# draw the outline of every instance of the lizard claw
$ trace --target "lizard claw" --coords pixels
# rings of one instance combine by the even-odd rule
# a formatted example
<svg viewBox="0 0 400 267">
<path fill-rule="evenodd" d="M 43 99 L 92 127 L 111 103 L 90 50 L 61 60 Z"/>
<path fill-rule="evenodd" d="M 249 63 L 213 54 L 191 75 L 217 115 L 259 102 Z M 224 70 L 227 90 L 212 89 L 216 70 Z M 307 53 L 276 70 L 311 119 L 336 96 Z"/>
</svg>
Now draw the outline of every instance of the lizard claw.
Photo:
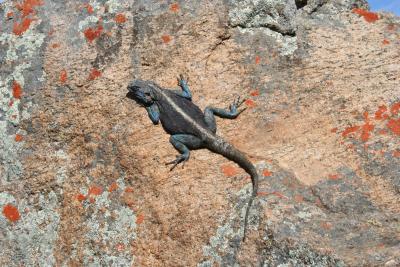
<svg viewBox="0 0 400 267">
<path fill-rule="evenodd" d="M 183 163 L 183 168 L 184 166 L 184 162 L 188 160 L 187 159 L 185 156 L 181 155 L 179 155 L 175 160 L 165 163 L 165 165 L 171 165 L 171 164 L 173 165 L 170 169 L 171 172 L 178 164 Z"/>
<path fill-rule="evenodd" d="M 239 115 L 248 108 L 246 107 L 244 108 L 239 111 L 238 111 L 237 115 Z"/>
<path fill-rule="evenodd" d="M 189 80 L 187 76 L 186 78 L 183 74 L 179 74 L 179 76 L 177 76 L 178 84 L 178 85 L 182 85 L 182 82 L 184 82 L 188 83 Z"/>
<path fill-rule="evenodd" d="M 240 101 L 241 98 L 239 94 L 236 100 L 234 100 L 233 105 L 237 106 L 235 107 L 237 108 L 241 106 L 245 101 L 247 99 L 243 99 Z"/>
<path fill-rule="evenodd" d="M 237 116 L 245 110 L 247 109 L 245 108 L 239 111 L 237 110 L 245 101 L 245 99 L 243 99 L 241 100 L 240 94 L 233 102 L 229 107 L 230 112 L 236 114 L 236 116 Z"/>
</svg>

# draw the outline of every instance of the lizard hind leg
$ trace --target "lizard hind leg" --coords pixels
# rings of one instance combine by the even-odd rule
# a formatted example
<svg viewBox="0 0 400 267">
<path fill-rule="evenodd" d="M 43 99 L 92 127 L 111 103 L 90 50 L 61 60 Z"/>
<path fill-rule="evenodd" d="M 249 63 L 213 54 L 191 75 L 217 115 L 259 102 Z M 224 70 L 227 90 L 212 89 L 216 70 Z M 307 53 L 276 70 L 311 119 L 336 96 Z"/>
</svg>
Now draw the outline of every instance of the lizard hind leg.
<svg viewBox="0 0 400 267">
<path fill-rule="evenodd" d="M 178 164 L 186 162 L 189 159 L 190 155 L 190 150 L 193 149 L 197 149 L 201 148 L 202 144 L 202 143 L 201 139 L 193 135 L 185 134 L 174 134 L 176 135 L 171 135 L 170 139 L 170 143 L 174 146 L 174 148 L 180 152 L 181 154 L 177 156 L 175 160 L 166 163 L 166 165 L 173 165 L 170 169 L 171 172 Z"/>
</svg>

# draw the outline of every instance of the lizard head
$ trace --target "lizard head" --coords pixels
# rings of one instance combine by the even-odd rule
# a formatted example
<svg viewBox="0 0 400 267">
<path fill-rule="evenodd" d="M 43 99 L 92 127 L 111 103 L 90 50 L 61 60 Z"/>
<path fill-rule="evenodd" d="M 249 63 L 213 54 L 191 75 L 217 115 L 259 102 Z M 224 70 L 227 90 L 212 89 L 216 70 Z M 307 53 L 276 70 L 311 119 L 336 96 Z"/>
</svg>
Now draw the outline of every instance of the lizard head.
<svg viewBox="0 0 400 267">
<path fill-rule="evenodd" d="M 130 83 L 129 84 L 127 88 L 129 91 L 127 95 L 129 98 L 133 99 L 138 103 L 144 106 L 149 106 L 153 104 L 155 99 L 154 92 L 152 85 L 152 82 L 148 81 L 139 80 L 135 80 Z"/>
</svg>

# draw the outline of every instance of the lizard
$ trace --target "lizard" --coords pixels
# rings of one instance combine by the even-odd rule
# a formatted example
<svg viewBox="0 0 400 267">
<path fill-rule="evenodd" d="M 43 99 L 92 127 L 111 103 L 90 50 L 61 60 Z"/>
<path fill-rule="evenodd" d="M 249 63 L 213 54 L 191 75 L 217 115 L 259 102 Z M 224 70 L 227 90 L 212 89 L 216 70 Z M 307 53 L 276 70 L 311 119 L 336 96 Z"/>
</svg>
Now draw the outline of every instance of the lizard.
<svg viewBox="0 0 400 267">
<path fill-rule="evenodd" d="M 178 81 L 179 89 L 167 89 L 163 88 L 152 81 L 139 79 L 131 81 L 127 87 L 128 90 L 127 97 L 135 101 L 141 106 L 145 108 L 151 121 L 155 126 L 161 122 L 163 128 L 170 136 L 169 141 L 180 154 L 172 161 L 165 163 L 172 166 L 169 171 L 172 171 L 176 166 L 189 160 L 191 150 L 206 148 L 211 151 L 221 155 L 237 164 L 247 172 L 251 176 L 252 186 L 252 192 L 246 210 L 244 221 L 243 241 L 245 241 L 249 212 L 258 190 L 258 174 L 256 168 L 247 158 L 243 153 L 215 133 L 217 129 L 215 116 L 227 119 L 235 119 L 247 108 L 237 109 L 245 102 L 240 100 L 238 96 L 229 107 L 229 110 L 207 106 L 203 113 L 197 105 L 192 102 L 192 94 L 189 87 L 187 78 L 182 75 L 178 75 Z"/>
</svg>

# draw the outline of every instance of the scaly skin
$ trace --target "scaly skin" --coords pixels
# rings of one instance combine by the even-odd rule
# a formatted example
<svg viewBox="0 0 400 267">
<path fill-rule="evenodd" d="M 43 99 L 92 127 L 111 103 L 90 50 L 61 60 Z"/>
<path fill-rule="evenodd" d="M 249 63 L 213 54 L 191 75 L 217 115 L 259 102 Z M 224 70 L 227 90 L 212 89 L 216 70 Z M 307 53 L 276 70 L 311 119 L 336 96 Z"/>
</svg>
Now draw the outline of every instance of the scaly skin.
<svg viewBox="0 0 400 267">
<path fill-rule="evenodd" d="M 256 169 L 252 163 L 248 160 L 244 154 L 220 137 L 216 135 L 216 127 L 215 116 L 230 119 L 234 119 L 246 109 L 237 110 L 245 101 L 240 101 L 239 97 L 231 104 L 229 110 L 227 110 L 211 107 L 207 107 L 203 113 L 192 101 L 192 97 L 187 80 L 181 74 L 178 78 L 178 84 L 182 90 L 170 90 L 164 89 L 151 81 L 135 80 L 128 85 L 129 92 L 127 96 L 146 108 L 147 112 L 153 124 L 158 124 L 160 121 L 165 131 L 171 135 L 170 142 L 180 153 L 174 160 L 166 164 L 172 166 L 170 170 L 173 170 L 178 164 L 186 162 L 190 156 L 190 150 L 206 148 L 215 153 L 217 153 L 236 163 L 247 172 L 251 176 L 253 188 L 246 211 L 244 222 L 244 229 L 243 242 L 245 239 L 248 220 L 248 215 L 253 201 L 257 194 L 258 188 L 258 175 Z"/>
</svg>

